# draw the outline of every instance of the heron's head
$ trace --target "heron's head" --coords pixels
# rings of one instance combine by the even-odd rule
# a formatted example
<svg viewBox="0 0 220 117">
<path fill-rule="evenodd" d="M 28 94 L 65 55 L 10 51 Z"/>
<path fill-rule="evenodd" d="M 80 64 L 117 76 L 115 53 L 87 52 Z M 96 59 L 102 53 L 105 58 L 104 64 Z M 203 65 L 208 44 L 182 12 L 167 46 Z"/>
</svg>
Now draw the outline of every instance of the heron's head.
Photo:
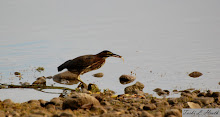
<svg viewBox="0 0 220 117">
<path fill-rule="evenodd" d="M 103 51 L 97 54 L 97 56 L 104 57 L 113 57 L 122 58 L 123 60 L 123 57 L 119 55 L 115 54 L 110 51 L 106 50 Z"/>
</svg>

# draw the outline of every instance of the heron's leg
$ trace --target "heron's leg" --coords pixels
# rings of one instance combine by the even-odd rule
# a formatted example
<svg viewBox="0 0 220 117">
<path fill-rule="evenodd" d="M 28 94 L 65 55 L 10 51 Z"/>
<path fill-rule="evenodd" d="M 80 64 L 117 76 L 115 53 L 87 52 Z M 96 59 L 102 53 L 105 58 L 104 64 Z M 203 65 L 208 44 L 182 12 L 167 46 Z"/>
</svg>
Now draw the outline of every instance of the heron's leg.
<svg viewBox="0 0 220 117">
<path fill-rule="evenodd" d="M 79 75 L 77 78 L 78 82 L 79 81 L 84 84 L 85 84 L 81 79 Z"/>
<path fill-rule="evenodd" d="M 88 85 L 82 81 L 80 77 L 78 75 L 77 80 L 81 82 L 78 86 L 77 88 L 81 87 L 81 89 L 88 89 Z"/>
</svg>

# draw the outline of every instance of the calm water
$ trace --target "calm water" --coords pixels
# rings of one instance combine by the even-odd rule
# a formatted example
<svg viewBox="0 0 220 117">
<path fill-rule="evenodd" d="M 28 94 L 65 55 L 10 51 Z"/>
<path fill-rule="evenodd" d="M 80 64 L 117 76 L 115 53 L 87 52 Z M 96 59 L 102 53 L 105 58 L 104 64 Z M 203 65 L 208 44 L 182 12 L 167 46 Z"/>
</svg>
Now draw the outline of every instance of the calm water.
<svg viewBox="0 0 220 117">
<path fill-rule="evenodd" d="M 159 1 L 137 1 L 133 2 L 123 1 L 101 1 L 97 2 L 93 1 L 79 1 L 75 2 L 71 1 L 22 1 L 0 1 L 0 8 L 0 83 L 15 84 L 19 84 L 19 82 L 28 82 L 32 83 L 37 77 L 44 76 L 52 76 L 58 73 L 57 66 L 70 59 L 87 54 L 96 54 L 103 50 L 109 50 L 124 57 L 125 62 L 117 58 L 108 58 L 105 65 L 101 69 L 84 74 L 81 79 L 87 83 L 95 83 L 102 89 L 111 89 L 115 91 L 119 94 L 124 92 L 124 88 L 139 81 L 145 85 L 144 92 L 156 94 L 152 90 L 156 88 L 167 89 L 171 91 L 174 89 L 180 90 L 190 88 L 194 88 L 204 90 L 210 89 L 216 91 L 220 91 L 220 85 L 218 85 L 220 74 L 220 12 L 219 1 L 198 1 L 180 1 Z M 21 102 L 33 99 L 42 99 L 49 100 L 59 95 L 57 94 L 50 94 L 44 93 L 30 89 L 0 89 L 0 101 L 9 98 L 16 102 Z M 123 74 L 130 74 L 131 72 L 136 73 L 137 80 L 129 85 L 121 85 L 118 78 Z M 190 78 L 187 74 L 193 71 L 200 71 L 204 75 L 196 79 Z M 47 85 L 63 86 L 65 87 L 74 88 L 78 85 L 64 85 L 56 83 L 52 80 L 47 80 Z M 91 75 L 100 72 L 105 73 L 103 78 L 95 78 Z M 16 71 L 22 72 L 22 79 L 20 80 L 12 74 Z M 45 67 L 45 71 L 40 73 L 35 71 L 35 67 Z M 49 90 L 49 92 L 61 92 L 59 91 Z"/>
</svg>

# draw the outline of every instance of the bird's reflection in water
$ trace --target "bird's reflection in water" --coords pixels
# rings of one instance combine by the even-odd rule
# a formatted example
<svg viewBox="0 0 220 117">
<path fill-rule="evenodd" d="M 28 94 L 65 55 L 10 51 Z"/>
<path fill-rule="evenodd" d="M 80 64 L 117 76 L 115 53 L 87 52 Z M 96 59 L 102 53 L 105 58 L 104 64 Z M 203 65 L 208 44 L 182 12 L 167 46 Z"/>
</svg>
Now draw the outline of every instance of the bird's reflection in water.
<svg viewBox="0 0 220 117">
<path fill-rule="evenodd" d="M 53 76 L 53 81 L 57 82 L 57 83 L 69 85 L 78 84 L 79 82 L 79 80 L 77 80 L 77 76 L 79 75 L 75 74 L 74 74 L 68 71 L 64 71 L 66 72 L 63 72 Z"/>
</svg>

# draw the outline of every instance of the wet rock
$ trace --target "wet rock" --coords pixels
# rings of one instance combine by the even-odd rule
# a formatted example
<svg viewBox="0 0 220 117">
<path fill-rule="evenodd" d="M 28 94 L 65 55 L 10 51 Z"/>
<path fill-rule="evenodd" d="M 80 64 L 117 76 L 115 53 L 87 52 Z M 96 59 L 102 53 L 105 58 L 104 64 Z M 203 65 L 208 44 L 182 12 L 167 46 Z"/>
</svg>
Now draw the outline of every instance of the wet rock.
<svg viewBox="0 0 220 117">
<path fill-rule="evenodd" d="M 193 99 L 190 97 L 182 96 L 178 98 L 178 102 L 191 102 Z"/>
<path fill-rule="evenodd" d="M 171 110 L 167 110 L 165 113 L 165 117 L 173 117 L 171 116 L 177 117 L 181 117 L 182 115 L 182 113 L 177 109 L 169 109 Z"/>
<path fill-rule="evenodd" d="M 169 96 L 170 92 L 169 90 L 164 90 L 162 91 L 166 92 L 167 96 L 168 94 Z"/>
<path fill-rule="evenodd" d="M 177 104 L 178 102 L 177 98 L 168 98 L 167 101 L 169 104 L 174 105 L 172 104 Z"/>
<path fill-rule="evenodd" d="M 219 106 L 220 104 L 220 97 L 216 97 L 215 100 L 215 101 Z"/>
<path fill-rule="evenodd" d="M 124 114 L 120 115 L 120 117 L 133 117 L 133 115 L 131 114 Z"/>
<path fill-rule="evenodd" d="M 136 90 L 135 89 L 134 94 L 137 94 L 137 96 L 141 96 L 144 95 L 144 92 L 139 90 L 140 89 Z"/>
<path fill-rule="evenodd" d="M 168 107 L 169 105 L 170 104 L 166 101 L 164 100 L 160 100 L 156 102 L 156 107 Z"/>
<path fill-rule="evenodd" d="M 206 95 L 206 93 L 204 92 L 200 92 L 198 95 L 198 97 L 201 97 Z"/>
<path fill-rule="evenodd" d="M 202 72 L 195 71 L 191 73 L 190 72 L 189 76 L 195 78 L 199 77 L 204 74 L 200 73 Z"/>
<path fill-rule="evenodd" d="M 103 77 L 105 75 L 102 73 L 97 73 L 92 75 L 95 77 Z"/>
<path fill-rule="evenodd" d="M 76 116 L 70 113 L 68 113 L 64 112 L 60 114 L 59 117 L 76 117 Z"/>
<path fill-rule="evenodd" d="M 94 93 L 99 92 L 100 92 L 100 91 L 99 87 L 95 84 L 90 83 L 88 86 L 88 90 Z"/>
<path fill-rule="evenodd" d="M 212 95 L 212 97 L 220 97 L 220 92 L 213 92 Z"/>
<path fill-rule="evenodd" d="M 116 113 L 105 113 L 100 116 L 101 117 L 119 117 L 121 116 Z"/>
<path fill-rule="evenodd" d="M 149 101 L 152 103 L 157 103 L 161 102 L 161 100 L 156 98 L 153 98 Z"/>
<path fill-rule="evenodd" d="M 21 73 L 19 72 L 14 72 L 14 75 L 21 75 Z"/>
<path fill-rule="evenodd" d="M 45 108 L 51 110 L 55 110 L 56 106 L 55 108 L 55 105 L 51 104 L 47 104 Z"/>
<path fill-rule="evenodd" d="M 111 104 L 107 101 L 103 101 L 102 100 L 101 105 L 110 106 Z"/>
<path fill-rule="evenodd" d="M 69 97 L 66 98 L 63 103 L 63 109 L 68 109 L 68 108 L 73 110 L 77 109 L 86 104 L 92 104 L 94 106 L 99 106 L 100 104 L 98 100 L 94 97 L 84 93 L 75 93 L 73 94 Z"/>
<path fill-rule="evenodd" d="M 140 107 L 140 103 L 136 102 L 132 103 L 132 106 L 136 108 L 139 108 Z M 144 106 L 144 105 L 143 104 L 143 106 Z M 143 107 L 142 108 L 143 110 Z"/>
<path fill-rule="evenodd" d="M 12 105 L 13 103 L 14 102 L 10 99 L 5 99 L 3 102 L 4 105 Z"/>
<path fill-rule="evenodd" d="M 181 103 L 177 103 L 179 104 L 175 104 L 173 107 L 172 105 L 170 109 L 177 109 L 181 110 L 184 106 L 185 105 Z M 188 108 L 188 107 L 187 106 L 187 108 Z"/>
<path fill-rule="evenodd" d="M 192 102 L 187 102 L 188 106 L 193 109 L 197 108 L 201 108 L 199 104 Z"/>
<path fill-rule="evenodd" d="M 190 93 L 192 92 L 189 90 L 182 90 L 178 92 Z"/>
<path fill-rule="evenodd" d="M 213 92 L 210 90 L 208 90 L 205 96 L 206 97 L 212 97 Z"/>
<path fill-rule="evenodd" d="M 212 97 L 199 97 L 194 99 L 195 101 L 199 101 L 203 103 L 205 105 L 207 105 L 214 102 L 214 98 Z"/>
<path fill-rule="evenodd" d="M 137 107 L 138 109 L 143 110 L 143 108 L 145 104 L 139 104 L 139 107 Z"/>
<path fill-rule="evenodd" d="M 43 107 L 46 103 L 46 101 L 42 99 L 37 100 L 39 101 L 41 106 Z"/>
<path fill-rule="evenodd" d="M 152 91 L 157 92 L 162 91 L 162 89 L 161 88 L 157 88 Z"/>
<path fill-rule="evenodd" d="M 111 106 L 104 106 L 104 108 L 108 111 L 113 111 L 113 107 Z"/>
<path fill-rule="evenodd" d="M 4 111 L 2 110 L 0 110 L 0 117 L 5 117 L 6 116 Z"/>
<path fill-rule="evenodd" d="M 110 96 L 116 93 L 115 92 L 115 91 L 108 89 L 104 89 L 103 93 L 106 95 Z"/>
<path fill-rule="evenodd" d="M 51 106 L 52 104 L 55 108 L 55 103 L 51 102 L 47 102 L 43 105 L 42 103 L 41 106 L 44 107 L 49 108 L 53 106 Z"/>
<path fill-rule="evenodd" d="M 163 117 L 162 113 L 159 111 L 158 110 L 155 114 L 155 117 Z"/>
<path fill-rule="evenodd" d="M 30 112 L 32 113 L 28 116 L 31 117 L 40 117 L 51 116 L 51 114 L 46 110 L 45 110 L 38 108 L 34 108 L 36 109 L 32 109 Z"/>
<path fill-rule="evenodd" d="M 141 115 L 139 116 L 142 117 L 155 117 L 153 115 L 146 111 L 142 111 Z"/>
<path fill-rule="evenodd" d="M 11 114 L 11 117 L 18 117 L 21 115 L 19 113 L 15 111 L 11 111 L 9 116 L 7 115 L 8 116 L 6 117 L 10 117 Z"/>
<path fill-rule="evenodd" d="M 23 86 L 31 85 L 29 84 L 31 83 L 26 82 L 22 83 L 22 82 L 19 83 Z"/>
<path fill-rule="evenodd" d="M 178 93 L 179 91 L 175 89 L 176 90 L 173 90 L 174 93 Z"/>
<path fill-rule="evenodd" d="M 162 90 L 161 88 L 157 88 L 152 91 L 156 92 L 159 96 L 165 95 L 169 95 L 170 92 L 167 90 Z"/>
<path fill-rule="evenodd" d="M 143 110 L 152 110 L 156 109 L 156 105 L 154 104 L 148 104 L 143 106 Z"/>
<path fill-rule="evenodd" d="M 189 93 L 182 92 L 181 95 L 182 96 L 188 97 L 191 98 L 196 98 L 197 96 L 197 94 L 189 92 Z"/>
<path fill-rule="evenodd" d="M 31 106 L 36 107 L 40 107 L 41 105 L 39 101 L 37 100 L 29 100 L 28 102 Z"/>
<path fill-rule="evenodd" d="M 52 76 L 47 76 L 46 79 L 52 79 L 54 77 Z"/>
<path fill-rule="evenodd" d="M 133 116 L 134 117 L 138 117 L 139 113 L 139 111 L 135 110 L 131 110 L 129 111 Z"/>
<path fill-rule="evenodd" d="M 196 93 L 198 95 L 200 92 L 200 90 L 195 90 L 191 93 Z"/>
<path fill-rule="evenodd" d="M 78 75 L 68 71 L 66 71 L 61 73 L 60 73 L 53 76 L 53 80 L 58 83 L 63 84 L 70 85 L 74 84 L 78 84 L 79 83 L 78 79 Z"/>
<path fill-rule="evenodd" d="M 103 113 L 107 113 L 107 110 L 105 109 L 101 106 L 92 106 L 90 109 L 90 111 L 97 112 L 103 114 Z"/>
<path fill-rule="evenodd" d="M 123 84 L 127 84 L 132 82 L 137 78 L 135 76 L 129 75 L 121 75 L 119 79 L 120 83 Z"/>
<path fill-rule="evenodd" d="M 137 82 L 133 85 L 129 86 L 124 89 L 125 94 L 134 94 L 138 91 L 136 90 L 143 91 L 144 86 L 145 85 L 139 82 Z"/>
<path fill-rule="evenodd" d="M 89 103 L 87 104 L 85 104 L 81 106 L 81 109 L 91 109 L 93 106 L 93 104 Z"/>
<path fill-rule="evenodd" d="M 1 86 L 0 84 L 0 89 L 4 89 L 8 87 L 7 86 L 2 84 Z"/>
<path fill-rule="evenodd" d="M 60 100 L 60 98 L 54 98 L 50 100 L 50 102 L 55 104 L 57 106 L 61 106 L 63 102 L 64 101 Z"/>
<path fill-rule="evenodd" d="M 33 85 L 44 85 L 45 86 L 46 85 L 46 81 L 45 77 L 38 77 L 40 78 L 36 78 L 38 79 L 31 84 Z"/>
</svg>

